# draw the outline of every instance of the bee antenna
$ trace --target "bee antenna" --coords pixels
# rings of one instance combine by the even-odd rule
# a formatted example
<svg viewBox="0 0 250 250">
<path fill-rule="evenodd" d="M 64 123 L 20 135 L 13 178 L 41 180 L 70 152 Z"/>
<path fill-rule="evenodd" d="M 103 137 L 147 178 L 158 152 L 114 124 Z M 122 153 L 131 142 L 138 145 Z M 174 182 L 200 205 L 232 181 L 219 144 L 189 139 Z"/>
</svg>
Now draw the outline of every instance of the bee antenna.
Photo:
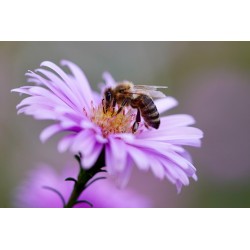
<svg viewBox="0 0 250 250">
<path fill-rule="evenodd" d="M 65 200 L 63 196 L 59 191 L 54 188 L 47 186 L 42 186 L 42 188 L 46 189 L 53 192 L 57 194 L 61 200 L 63 204 L 63 208 L 66 204 Z"/>
<path fill-rule="evenodd" d="M 79 200 L 75 202 L 73 206 L 73 207 L 77 204 L 83 203 L 87 204 L 92 208 L 93 208 L 93 204 L 86 200 Z"/>
</svg>

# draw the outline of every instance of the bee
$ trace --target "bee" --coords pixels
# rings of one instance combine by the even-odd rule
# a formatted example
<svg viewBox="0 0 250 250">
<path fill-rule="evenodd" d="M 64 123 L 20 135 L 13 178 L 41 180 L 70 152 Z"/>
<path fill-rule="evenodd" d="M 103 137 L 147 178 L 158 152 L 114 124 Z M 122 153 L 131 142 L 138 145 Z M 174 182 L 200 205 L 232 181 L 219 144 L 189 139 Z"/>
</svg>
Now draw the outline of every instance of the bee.
<svg viewBox="0 0 250 250">
<path fill-rule="evenodd" d="M 160 86 L 138 85 L 134 85 L 132 82 L 124 81 L 119 83 L 115 87 L 111 88 L 107 88 L 104 93 L 104 97 L 103 102 L 104 112 L 107 112 L 108 108 L 113 108 L 113 115 L 117 115 L 122 111 L 125 106 L 130 106 L 135 109 L 137 109 L 137 113 L 135 121 L 132 127 L 132 131 L 134 134 L 137 130 L 141 121 L 141 116 L 143 117 L 146 127 L 152 127 L 158 129 L 160 125 L 160 120 L 159 113 L 155 104 L 152 98 L 164 98 L 166 95 L 156 89 L 161 88 L 166 88 L 168 87 Z M 118 108 L 117 112 L 114 112 L 116 104 L 120 107 Z"/>
</svg>

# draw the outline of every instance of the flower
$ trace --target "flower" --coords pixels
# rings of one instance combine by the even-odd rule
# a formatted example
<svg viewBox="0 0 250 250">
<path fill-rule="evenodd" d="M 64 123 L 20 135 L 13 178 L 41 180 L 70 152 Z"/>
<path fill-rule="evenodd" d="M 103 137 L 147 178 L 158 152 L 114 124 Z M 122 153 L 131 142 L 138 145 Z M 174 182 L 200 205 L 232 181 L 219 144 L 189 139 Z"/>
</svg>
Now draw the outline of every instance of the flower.
<svg viewBox="0 0 250 250">
<path fill-rule="evenodd" d="M 59 67 L 51 62 L 46 61 L 41 64 L 41 68 L 36 69 L 34 72 L 30 71 L 26 74 L 28 81 L 37 85 L 25 86 L 11 90 L 13 91 L 29 95 L 17 105 L 18 114 L 22 113 L 33 116 L 35 119 L 48 120 L 54 120 L 53 124 L 43 130 L 40 136 L 41 141 L 44 142 L 53 135 L 60 132 L 67 132 L 58 143 L 58 149 L 61 153 L 69 149 L 75 154 L 81 152 L 82 156 L 82 164 L 85 169 L 91 168 L 104 148 L 105 152 L 105 160 L 108 173 L 116 176 L 120 186 L 125 186 L 129 179 L 133 164 L 134 164 L 140 169 L 145 171 L 151 169 L 155 176 L 161 179 L 166 178 L 176 186 L 179 193 L 183 184 L 188 186 L 190 177 L 197 181 L 196 170 L 191 161 L 191 157 L 183 146 L 191 146 L 198 147 L 202 144 L 200 140 L 203 136 L 202 131 L 196 128 L 188 126 L 195 122 L 192 116 L 184 114 L 172 115 L 161 117 L 161 124 L 159 129 L 147 129 L 144 125 L 142 121 L 137 132 L 133 134 L 130 130 L 135 119 L 135 111 L 131 108 L 127 108 L 118 115 L 112 116 L 111 112 L 104 112 L 102 104 L 102 96 L 91 89 L 86 77 L 79 67 L 71 62 L 63 60 L 60 64 L 69 68 L 72 74 L 67 74 Z M 172 97 L 167 97 L 154 101 L 160 114 L 172 108 L 177 105 L 177 101 Z M 102 92 L 106 88 L 117 84 L 110 74 L 106 72 L 102 75 L 106 83 L 102 85 Z"/>
<path fill-rule="evenodd" d="M 61 181 L 70 176 L 77 177 L 77 166 L 72 167 L 72 164 L 65 165 L 58 174 L 51 166 L 44 164 L 40 164 L 37 168 L 33 169 L 29 174 L 27 179 L 18 187 L 15 194 L 14 203 L 16 207 L 34 207 L 59 208 L 63 206 L 62 202 L 57 194 L 46 188 L 49 187 L 58 191 L 63 197 L 66 202 L 69 199 L 74 183 L 71 182 Z M 150 207 L 151 203 L 149 199 L 131 189 L 121 190 L 114 185 L 111 180 L 108 179 L 104 180 L 99 180 L 92 184 L 84 190 L 78 200 L 86 200 L 91 203 L 92 203 L 95 208 L 112 207 L 143 207 Z M 83 203 L 79 203 L 73 207 L 84 208 L 88 208 L 90 205 Z"/>
</svg>

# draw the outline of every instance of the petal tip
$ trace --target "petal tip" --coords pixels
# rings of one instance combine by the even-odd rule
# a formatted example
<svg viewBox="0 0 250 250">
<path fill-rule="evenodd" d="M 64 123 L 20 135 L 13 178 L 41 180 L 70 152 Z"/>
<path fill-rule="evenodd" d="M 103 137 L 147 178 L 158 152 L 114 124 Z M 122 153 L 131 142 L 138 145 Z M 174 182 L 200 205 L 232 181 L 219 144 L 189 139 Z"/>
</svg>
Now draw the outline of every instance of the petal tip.
<svg viewBox="0 0 250 250">
<path fill-rule="evenodd" d="M 55 65 L 53 62 L 49 61 L 43 61 L 40 65 L 40 67 L 49 67 L 50 69 L 50 65 Z"/>
<path fill-rule="evenodd" d="M 60 61 L 60 65 L 65 66 L 69 64 L 70 63 L 72 63 L 73 65 L 73 63 L 65 59 L 63 59 Z"/>
</svg>

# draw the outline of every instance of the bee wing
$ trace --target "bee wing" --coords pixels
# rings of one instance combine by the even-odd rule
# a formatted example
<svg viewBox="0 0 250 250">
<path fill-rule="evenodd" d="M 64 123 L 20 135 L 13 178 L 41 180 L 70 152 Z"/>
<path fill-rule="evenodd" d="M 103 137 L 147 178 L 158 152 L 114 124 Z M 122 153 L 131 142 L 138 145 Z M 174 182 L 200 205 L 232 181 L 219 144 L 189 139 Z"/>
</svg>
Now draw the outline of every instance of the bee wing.
<svg viewBox="0 0 250 250">
<path fill-rule="evenodd" d="M 156 90 L 161 88 L 165 89 L 169 87 L 165 86 L 162 86 L 148 85 L 134 85 L 135 90 L 136 89 L 149 90 Z"/>
<path fill-rule="evenodd" d="M 166 97 L 166 95 L 160 91 L 156 90 L 160 88 L 166 89 L 168 87 L 166 86 L 158 86 L 142 85 L 134 85 L 133 90 L 132 92 L 136 94 L 144 94 L 148 95 L 153 98 L 162 98 Z"/>
</svg>

